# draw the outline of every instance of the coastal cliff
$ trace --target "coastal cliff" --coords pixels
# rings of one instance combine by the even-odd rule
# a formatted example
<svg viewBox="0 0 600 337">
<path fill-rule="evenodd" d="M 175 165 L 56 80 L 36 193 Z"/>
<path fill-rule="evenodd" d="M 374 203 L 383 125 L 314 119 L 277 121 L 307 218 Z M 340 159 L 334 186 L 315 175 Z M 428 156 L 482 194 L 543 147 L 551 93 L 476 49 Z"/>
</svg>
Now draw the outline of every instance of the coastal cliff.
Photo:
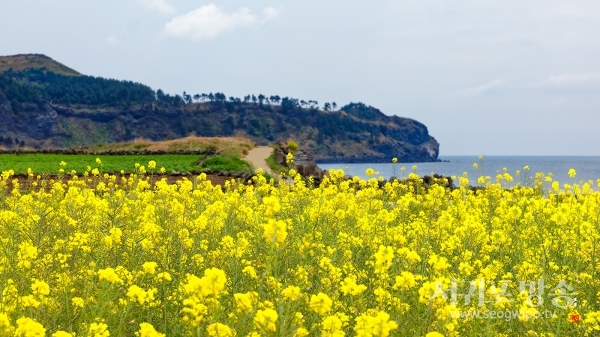
<svg viewBox="0 0 600 337">
<path fill-rule="evenodd" d="M 315 101 L 307 101 L 286 97 L 258 95 L 249 95 L 243 98 L 227 97 L 222 93 L 170 95 L 135 82 L 112 80 L 82 75 L 46 57 L 42 58 L 18 56 L 18 62 L 6 57 L 0 57 L 5 70 L 0 69 L 0 146 L 11 148 L 26 146 L 37 148 L 68 148 L 94 144 L 126 141 L 138 138 L 160 140 L 181 138 L 192 134 L 199 136 L 242 136 L 264 145 L 292 139 L 313 153 L 319 163 L 346 162 L 389 162 L 394 156 L 401 162 L 419 162 L 438 161 L 439 143 L 430 135 L 425 125 L 413 119 L 386 115 L 374 107 L 361 103 L 351 103 L 339 108 L 327 102 L 321 109 Z M 67 69 L 71 71 L 59 74 L 48 69 Z M 22 63 L 27 61 L 36 66 L 28 68 Z M 8 66 L 18 63 L 18 72 Z"/>
</svg>

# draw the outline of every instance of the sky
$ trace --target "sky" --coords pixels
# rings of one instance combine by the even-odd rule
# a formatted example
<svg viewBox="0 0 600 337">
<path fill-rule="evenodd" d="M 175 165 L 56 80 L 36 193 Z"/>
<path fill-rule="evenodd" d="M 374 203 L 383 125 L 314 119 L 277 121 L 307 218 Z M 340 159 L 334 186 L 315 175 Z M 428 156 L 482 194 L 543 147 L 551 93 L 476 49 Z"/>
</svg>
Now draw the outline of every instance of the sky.
<svg viewBox="0 0 600 337">
<path fill-rule="evenodd" d="M 35 53 L 44 54 L 84 74 L 139 82 L 172 94 L 222 92 L 229 96 L 242 97 L 248 94 L 278 95 L 343 105 L 352 102 L 362 102 L 380 109 L 383 113 L 416 119 L 424 124 L 440 144 L 440 155 L 600 155 L 600 0 L 559 1 L 555 0 L 379 0 L 375 1 L 341 0 L 227 0 L 202 1 L 180 0 L 0 0 L 0 55 Z"/>
</svg>

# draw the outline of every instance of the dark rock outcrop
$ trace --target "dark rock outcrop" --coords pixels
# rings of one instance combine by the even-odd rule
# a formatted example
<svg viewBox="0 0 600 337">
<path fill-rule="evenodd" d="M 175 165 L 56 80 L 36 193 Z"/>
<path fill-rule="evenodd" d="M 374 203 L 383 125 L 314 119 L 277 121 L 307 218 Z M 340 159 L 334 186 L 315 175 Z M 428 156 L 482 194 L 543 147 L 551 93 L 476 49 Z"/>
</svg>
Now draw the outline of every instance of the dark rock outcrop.
<svg viewBox="0 0 600 337">
<path fill-rule="evenodd" d="M 294 160 L 293 165 L 293 169 L 303 176 L 321 177 L 323 173 L 323 170 L 317 166 L 317 164 L 312 154 L 308 151 L 304 149 L 299 149 L 293 153 Z M 290 151 L 289 147 L 285 144 L 281 142 L 278 142 L 273 155 L 276 163 L 283 166 L 287 166 L 287 156 Z"/>
</svg>

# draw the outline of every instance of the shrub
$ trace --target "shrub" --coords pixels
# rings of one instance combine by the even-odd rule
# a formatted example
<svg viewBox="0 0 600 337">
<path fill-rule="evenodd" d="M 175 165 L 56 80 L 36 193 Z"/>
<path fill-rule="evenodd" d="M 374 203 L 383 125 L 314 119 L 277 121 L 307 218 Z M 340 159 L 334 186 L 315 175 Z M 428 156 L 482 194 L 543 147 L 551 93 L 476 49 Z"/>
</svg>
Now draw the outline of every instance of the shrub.
<svg viewBox="0 0 600 337">
<path fill-rule="evenodd" d="M 287 143 L 289 150 L 290 151 L 293 153 L 297 150 L 299 146 L 295 141 L 291 140 L 290 139 Z"/>
</svg>

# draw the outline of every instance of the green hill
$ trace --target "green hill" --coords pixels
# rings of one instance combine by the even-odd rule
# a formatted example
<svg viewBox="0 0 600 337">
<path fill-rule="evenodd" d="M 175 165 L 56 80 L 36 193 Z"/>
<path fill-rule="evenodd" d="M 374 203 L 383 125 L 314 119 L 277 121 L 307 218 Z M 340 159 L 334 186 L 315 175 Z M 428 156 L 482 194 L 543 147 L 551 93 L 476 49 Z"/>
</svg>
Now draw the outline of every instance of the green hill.
<svg viewBox="0 0 600 337">
<path fill-rule="evenodd" d="M 338 109 L 336 103 L 324 103 L 324 109 L 320 109 L 317 102 L 277 96 L 249 95 L 242 98 L 228 97 L 222 93 L 169 95 L 139 83 L 88 76 L 66 76 L 50 69 L 62 65 L 47 58 L 43 67 L 38 67 L 40 56 L 34 54 L 32 64 L 21 63 L 22 70 L 9 69 L 0 74 L 0 146 L 11 148 L 22 146 L 39 147 L 70 147 L 127 141 L 137 138 L 156 140 L 173 139 L 194 135 L 208 137 L 242 136 L 264 145 L 280 140 L 294 139 L 302 146 L 312 151 L 319 162 L 390 162 L 393 156 L 404 162 L 437 160 L 439 145 L 429 133 L 426 126 L 413 119 L 386 115 L 376 108 L 360 103 L 350 103 Z M 1 59 L 28 59 L 29 55 L 0 58 Z"/>
</svg>

